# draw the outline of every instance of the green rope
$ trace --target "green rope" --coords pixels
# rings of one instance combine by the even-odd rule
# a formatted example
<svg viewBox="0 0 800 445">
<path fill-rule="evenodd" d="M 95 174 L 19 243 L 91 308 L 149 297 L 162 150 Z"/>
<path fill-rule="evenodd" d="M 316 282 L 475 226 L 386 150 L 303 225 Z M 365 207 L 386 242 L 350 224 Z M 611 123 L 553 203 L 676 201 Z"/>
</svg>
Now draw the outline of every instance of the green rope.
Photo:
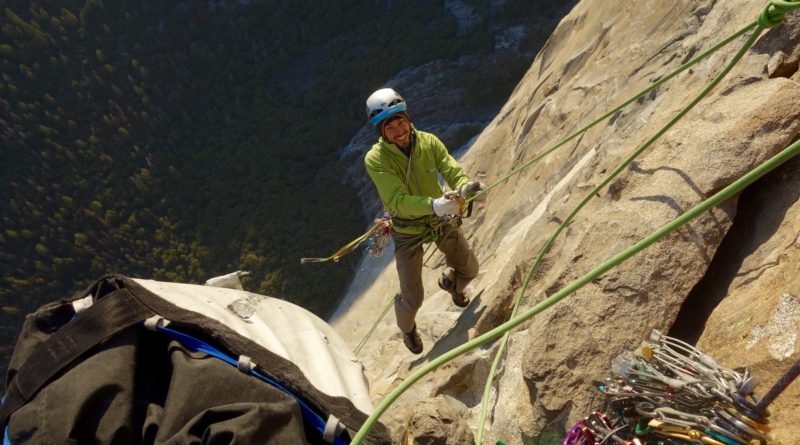
<svg viewBox="0 0 800 445">
<path fill-rule="evenodd" d="M 671 73 L 652 84 L 616 107 L 547 149 L 543 152 L 514 169 L 497 181 L 489 185 L 483 190 L 466 201 L 471 202 L 481 195 L 489 191 L 508 179 L 524 170 L 575 138 L 593 127 L 661 85 L 715 52 L 757 25 L 757 20 L 746 27 L 728 37 L 712 48 L 700 54 L 684 64 Z M 373 327 L 359 345 L 367 341 L 374 331 L 374 327 L 378 325 L 387 312 L 385 310 L 374 323 Z M 438 230 L 438 226 L 428 230 L 414 248 L 423 244 L 431 232 Z M 432 251 L 423 264 L 428 262 L 433 255 Z"/>
<path fill-rule="evenodd" d="M 761 12 L 757 20 L 762 28 L 771 28 L 781 24 L 786 13 L 800 7 L 800 1 L 796 0 L 770 0 L 766 7 Z"/>
<path fill-rule="evenodd" d="M 444 364 L 467 352 L 495 339 L 557 303 L 639 252 L 675 231 L 693 219 L 728 199 L 796 155 L 800 154 L 800 140 L 798 140 L 736 181 L 651 234 L 603 263 L 585 275 L 574 281 L 564 288 L 513 318 L 497 327 L 468 342 L 461 345 L 434 359 L 414 372 L 402 382 L 383 399 L 364 423 L 353 438 L 351 445 L 360 445 L 368 433 L 381 416 L 397 399 L 405 391 L 424 376 Z"/>
<path fill-rule="evenodd" d="M 500 184 L 529 167 L 562 146 L 616 113 L 666 82 L 709 56 L 758 24 L 758 22 L 754 22 L 720 42 L 715 46 L 682 65 L 675 70 L 633 96 L 610 111 L 576 131 L 538 155 L 524 163 L 471 197 L 466 202 L 470 202 L 481 195 L 496 187 Z M 356 353 L 370 337 L 377 326 L 386 314 L 386 309 L 371 326 L 373 326 L 356 348 Z M 414 248 L 424 244 L 428 234 L 438 229 L 438 226 L 427 230 Z M 436 251 L 432 251 L 423 264 L 426 265 Z"/>
<path fill-rule="evenodd" d="M 723 40 L 713 47 L 698 55 L 675 70 L 639 92 L 614 108 L 545 150 L 541 153 L 530 159 L 514 169 L 501 178 L 466 200 L 467 203 L 471 202 L 520 172 L 524 170 L 593 127 L 665 83 L 684 71 L 703 60 L 721 48 L 725 46 L 759 24 L 755 21 Z M 426 235 L 438 229 L 438 225 L 425 232 Z M 418 242 L 418 246 L 424 243 L 427 238 L 423 237 L 423 241 Z"/>
<path fill-rule="evenodd" d="M 698 55 L 675 70 L 639 92 L 614 108 L 545 150 L 514 169 L 501 178 L 466 200 L 469 203 L 499 185 L 513 176 L 521 172 L 593 127 L 660 86 L 684 71 L 703 60 L 721 48 L 725 46 L 759 24 L 755 21 L 723 40 L 713 47 Z M 437 230 L 438 226 L 429 229 L 426 235 L 432 231 Z"/>
<path fill-rule="evenodd" d="M 645 239 L 614 257 L 561 291 L 549 297 L 517 317 L 465 344 L 439 357 L 414 373 L 383 400 L 355 436 L 353 443 L 358 445 L 380 416 L 405 390 L 433 369 L 482 344 L 495 339 L 502 334 L 506 334 L 506 344 L 508 331 L 562 299 L 597 277 L 678 228 L 701 213 L 723 201 L 796 154 L 800 149 L 800 143 L 796 142 L 780 153 L 721 191 Z M 511 177 L 634 101 L 756 26 L 760 25 L 736 57 L 699 96 L 666 126 L 646 143 L 604 183 L 598 186 L 596 190 L 606 185 L 634 159 L 696 105 L 734 66 L 764 29 L 775 26 L 781 22 L 786 11 L 800 7 L 800 0 L 791 1 L 771 0 L 759 16 L 759 20 L 747 26 L 695 58 L 617 107 L 531 160 L 525 163 L 471 198 L 470 201 Z M 566 224 L 562 224 L 556 234 L 550 239 L 539 255 L 546 253 L 555 238 Z M 490 373 L 493 376 L 502 353 L 498 353 Z M 528 275 L 520 295 L 520 299 L 532 276 L 533 269 Z M 591 193 L 579 207 L 583 207 L 595 193 Z M 569 221 L 581 209 L 577 208 L 570 216 Z M 491 385 L 483 392 L 486 399 Z M 519 300 L 515 305 L 514 312 L 518 311 Z M 482 423 L 479 432 L 479 439 L 483 431 Z"/>
<path fill-rule="evenodd" d="M 356 355 L 360 352 L 361 348 L 365 345 L 368 339 L 369 339 L 380 322 L 385 316 L 394 303 L 394 297 L 392 297 L 380 315 L 366 335 L 360 342 L 352 352 Z"/>
<path fill-rule="evenodd" d="M 488 186 L 469 200 L 470 201 L 494 188 L 514 175 L 519 173 L 534 163 L 540 160 L 573 139 L 587 131 L 599 123 L 605 120 L 624 108 L 676 76 L 709 56 L 718 50 L 756 26 L 759 22 L 755 21 L 723 40 L 713 47 L 695 57 L 664 77 L 649 86 L 614 108 L 578 130 L 574 132 L 559 142 L 548 148 L 543 152 L 531 159 L 525 162 L 495 182 Z"/>
<path fill-rule="evenodd" d="M 512 319 L 517 312 L 533 274 L 537 271 L 543 257 L 549 250 L 556 238 L 571 221 L 574 217 L 597 192 L 606 185 L 625 168 L 645 149 L 660 136 L 708 93 L 733 67 L 753 44 L 764 29 L 774 27 L 781 23 L 787 11 L 800 7 L 800 2 L 791 3 L 779 0 L 773 0 L 762 10 L 757 21 L 746 26 L 700 56 L 704 57 L 725 45 L 757 24 L 760 28 L 757 28 L 726 69 L 712 81 L 684 111 L 669 123 L 630 157 L 602 183 L 589 193 L 586 197 L 561 224 L 542 248 L 534 264 L 529 272 L 518 296 L 511 314 Z M 488 400 L 497 368 L 502 360 L 508 341 L 509 334 L 505 333 L 495 358 L 492 363 L 482 397 L 482 402 L 476 443 L 481 444 L 486 419 L 488 415 Z M 679 70 L 687 68 L 683 66 Z"/>
<path fill-rule="evenodd" d="M 389 301 L 387 305 L 379 316 L 372 325 L 370 329 L 367 333 L 362 339 L 353 351 L 355 355 L 357 355 L 372 335 L 379 324 L 387 314 L 389 310 L 392 306 L 394 302 L 393 296 Z M 426 252 L 423 252 L 423 257 L 430 249 L 433 244 L 429 244 L 426 248 Z M 413 247 L 414 250 L 424 242 L 420 242 Z M 423 266 L 427 263 L 427 259 L 423 264 Z M 428 259 L 434 254 L 432 252 Z M 449 235 L 450 231 L 446 234 Z"/>
<path fill-rule="evenodd" d="M 715 88 L 740 60 L 765 28 L 758 26 L 732 59 L 725 67 L 697 96 L 675 116 L 636 150 L 597 186 L 587 194 L 563 221 L 545 243 L 531 268 L 517 297 L 510 317 L 515 316 L 530 282 L 534 274 L 538 269 L 545 254 L 549 252 L 556 239 L 575 217 L 598 192 L 604 188 L 648 148 L 681 119 Z M 484 390 L 479 421 L 476 444 L 481 444 L 483 433 L 488 411 L 488 397 L 493 383 L 496 370 L 503 356 L 508 342 L 509 334 L 505 334 L 489 372 Z"/>
</svg>

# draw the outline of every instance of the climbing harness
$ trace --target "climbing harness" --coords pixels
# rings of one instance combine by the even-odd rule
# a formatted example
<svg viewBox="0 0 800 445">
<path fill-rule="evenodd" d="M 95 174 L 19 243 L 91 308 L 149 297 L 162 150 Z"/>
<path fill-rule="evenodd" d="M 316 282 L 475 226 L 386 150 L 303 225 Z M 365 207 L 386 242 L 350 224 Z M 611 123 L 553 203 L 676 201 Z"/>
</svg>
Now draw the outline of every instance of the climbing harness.
<svg viewBox="0 0 800 445">
<path fill-rule="evenodd" d="M 446 363 L 484 344 L 499 338 L 506 333 L 557 303 L 641 251 L 677 230 L 695 218 L 732 197 L 754 182 L 800 153 L 800 139 L 721 190 L 633 245 L 607 260 L 589 272 L 515 317 L 479 336 L 446 352 L 423 365 L 408 376 L 394 389 L 382 399 L 354 437 L 351 445 L 358 445 L 362 443 L 371 429 L 382 415 L 407 389 L 426 375 Z"/>
<path fill-rule="evenodd" d="M 396 248 L 406 248 L 415 249 L 427 242 L 433 242 L 426 247 L 431 252 L 424 261 L 423 266 L 427 264 L 435 251 L 431 249 L 439 238 L 445 239 L 462 224 L 461 216 L 446 216 L 440 218 L 436 224 L 435 229 L 403 242 L 395 239 Z M 375 330 L 394 304 L 394 294 L 387 302 L 383 310 L 377 319 L 373 322 L 372 326 L 354 349 L 353 353 L 357 355 L 369 339 Z M 471 213 L 471 203 L 466 205 Z M 423 255 L 428 254 L 427 250 Z M 462 202 L 467 201 L 462 198 Z M 465 208 L 462 204 L 461 209 Z"/>
<path fill-rule="evenodd" d="M 425 375 L 457 357 L 483 344 L 496 339 L 548 308 L 657 241 L 668 235 L 698 216 L 733 196 L 758 179 L 800 153 L 800 141 L 796 141 L 783 150 L 712 196 L 645 238 L 616 255 L 580 278 L 506 322 L 478 337 L 451 350 L 427 363 L 411 374 L 382 400 L 355 436 L 352 444 L 357 445 L 363 441 L 372 426 L 388 407 L 406 390 Z M 800 2 L 790 4 L 793 8 L 800 7 Z M 526 286 L 524 284 L 520 295 L 524 294 Z M 755 38 L 751 37 L 748 41 L 751 45 Z M 770 6 L 777 0 L 772 0 Z"/>
<path fill-rule="evenodd" d="M 409 249 L 415 249 L 423 244 L 431 242 L 438 243 L 438 239 L 445 239 L 463 224 L 463 218 L 471 216 L 473 206 L 472 201 L 461 196 L 458 192 L 452 191 L 445 193 L 444 197 L 457 202 L 459 206 L 459 213 L 456 215 L 444 215 L 433 220 L 426 226 L 427 230 L 418 236 L 410 245 Z M 432 251 L 423 263 L 424 267 L 436 251 Z"/>
<path fill-rule="evenodd" d="M 668 443 L 738 444 L 765 445 L 768 441 L 767 411 L 759 412 L 755 410 L 753 390 L 757 383 L 747 368 L 729 369 L 721 366 L 709 355 L 678 339 L 666 336 L 653 329 L 649 341 L 644 342 L 636 351 L 621 354 L 612 362 L 612 375 L 596 388 L 605 396 L 606 412 L 598 411 L 577 422 L 564 439 L 561 445 L 597 445 L 611 442 L 644 445 L 663 443 L 664 438 L 676 439 Z"/>
<path fill-rule="evenodd" d="M 448 198 L 457 201 L 460 207 L 460 214 L 455 216 L 445 216 L 435 219 L 426 216 L 421 218 L 410 220 L 393 217 L 385 210 L 380 218 L 376 219 L 374 225 L 366 232 L 341 248 L 329 257 L 321 258 L 300 258 L 301 264 L 326 262 L 331 261 L 337 262 L 345 255 L 357 249 L 362 243 L 367 242 L 366 253 L 372 257 L 380 257 L 384 251 L 389 238 L 393 231 L 393 227 L 424 227 L 428 229 L 416 239 L 409 241 L 412 249 L 431 241 L 435 242 L 444 235 L 449 235 L 449 231 L 445 233 L 444 228 L 454 225 L 461 226 L 461 217 L 470 217 L 472 212 L 472 204 L 458 194 L 450 194 Z"/>
<path fill-rule="evenodd" d="M 772 0 L 764 9 L 758 19 L 739 30 L 712 47 L 692 59 L 611 110 L 524 163 L 465 201 L 469 207 L 467 213 L 471 214 L 473 201 L 481 195 L 498 186 L 575 138 L 678 75 L 703 60 L 749 31 L 759 26 L 766 28 L 777 26 L 787 10 L 798 8 L 800 3 L 783 2 L 779 0 Z M 511 317 L 517 313 L 523 296 L 534 274 L 557 237 L 584 206 L 641 154 L 687 113 L 721 81 L 752 45 L 762 30 L 758 29 L 748 40 L 734 58 L 712 82 L 688 105 L 665 126 L 641 146 L 624 162 L 601 183 L 593 189 L 559 226 L 540 251 L 526 278 L 515 302 Z M 502 341 L 492 365 L 484 392 L 479 426 L 477 434 L 477 443 L 481 442 L 483 427 L 488 411 L 488 397 L 497 368 L 504 354 L 507 341 L 507 337 Z M 431 239 L 435 241 L 437 235 L 438 225 L 429 229 L 412 248 L 419 246 Z M 425 263 L 434 255 L 432 251 Z M 773 8 L 772 3 L 780 4 Z M 380 323 L 380 317 L 374 324 Z"/>
<path fill-rule="evenodd" d="M 509 331 L 577 290 L 586 284 L 713 207 L 717 205 L 800 152 L 800 141 L 795 142 L 739 179 L 685 213 L 649 236 L 608 260 L 576 281 L 530 308 L 520 315 L 516 315 L 521 300 L 542 257 L 549 249 L 558 234 L 583 206 L 646 149 L 710 92 L 744 55 L 764 29 L 776 26 L 781 22 L 786 12 L 800 7 L 800 2 L 792 1 L 770 0 L 757 20 L 736 32 L 713 47 L 699 55 L 617 107 L 510 172 L 503 178 L 484 189 L 483 194 L 516 174 L 623 108 L 736 39 L 751 30 L 756 29 L 731 61 L 697 97 L 663 128 L 647 141 L 627 160 L 596 188 L 587 197 L 570 215 L 542 249 L 534 267 L 530 271 L 521 289 L 511 317 L 508 321 L 484 334 L 432 360 L 413 373 L 384 398 L 353 439 L 353 444 L 360 444 L 371 426 L 400 395 L 423 376 L 447 362 L 485 343 L 506 334 L 489 374 L 483 397 L 481 419 L 477 432 L 477 444 L 481 442 L 488 404 L 488 395 L 491 388 L 491 380 L 504 353 Z M 718 439 L 719 432 L 713 431 L 709 437 Z"/>
</svg>

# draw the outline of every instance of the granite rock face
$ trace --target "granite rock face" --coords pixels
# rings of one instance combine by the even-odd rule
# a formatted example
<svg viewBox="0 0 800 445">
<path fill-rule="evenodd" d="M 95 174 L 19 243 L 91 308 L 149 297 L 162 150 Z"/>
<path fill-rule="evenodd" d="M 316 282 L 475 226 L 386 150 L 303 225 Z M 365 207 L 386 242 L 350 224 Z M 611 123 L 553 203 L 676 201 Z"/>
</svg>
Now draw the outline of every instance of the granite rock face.
<svg viewBox="0 0 800 445">
<path fill-rule="evenodd" d="M 700 349 L 712 351 L 723 364 L 749 367 L 761 382 L 760 391 L 762 395 L 798 360 L 800 313 L 800 159 L 794 159 L 744 193 L 741 199 L 735 227 L 720 249 L 727 259 L 715 263 L 699 286 L 707 298 L 718 303 L 711 311 L 697 344 Z M 770 423 L 774 425 L 773 437 L 777 443 L 788 444 L 795 443 L 800 435 L 800 429 L 796 421 L 800 406 L 800 386 L 796 382 L 784 391 L 770 406 Z"/>
<path fill-rule="evenodd" d="M 589 202 L 553 243 L 530 281 L 520 309 L 529 308 L 700 203 L 798 139 L 800 132 L 800 12 L 791 12 L 780 26 L 766 30 L 716 88 L 593 196 L 588 194 L 691 102 L 737 53 L 749 34 L 744 35 L 493 188 L 463 228 L 481 263 L 480 276 L 467 288 L 474 301 L 461 312 L 435 284 L 445 262 L 440 254 L 433 254 L 422 273 L 428 293 L 417 320 L 426 348 L 418 358 L 405 350 L 390 311 L 360 352 L 376 402 L 422 364 L 505 321 L 535 258 L 558 226 L 584 198 Z M 622 351 L 635 349 L 653 328 L 690 341 L 728 367 L 748 366 L 761 382 L 756 393 L 763 394 L 800 356 L 800 160 L 794 158 L 742 192 L 659 241 L 512 331 L 506 356 L 490 394 L 490 414 L 483 443 L 522 444 L 549 434 L 556 436 L 601 405 L 592 382 L 609 376 L 611 360 Z M 657 2 L 581 1 L 560 23 L 504 106 L 460 161 L 468 174 L 490 185 L 757 18 L 763 4 L 743 0 Z M 496 341 L 449 362 L 416 383 L 387 413 L 386 424 L 407 439 L 418 430 L 406 428 L 415 405 L 451 401 L 452 410 L 475 431 L 484 383 L 498 346 Z M 376 265 L 365 259 L 362 276 L 354 281 L 346 307 L 331 322 L 355 347 L 399 287 L 390 251 Z M 800 383 L 795 383 L 771 405 L 772 436 L 776 444 L 791 445 L 800 434 L 796 421 Z"/>
<path fill-rule="evenodd" d="M 403 436 L 399 443 L 410 445 L 456 445 L 474 442 L 473 434 L 463 415 L 464 407 L 458 407 L 458 401 L 449 401 L 443 396 L 422 401 L 414 406 L 409 416 Z"/>
</svg>

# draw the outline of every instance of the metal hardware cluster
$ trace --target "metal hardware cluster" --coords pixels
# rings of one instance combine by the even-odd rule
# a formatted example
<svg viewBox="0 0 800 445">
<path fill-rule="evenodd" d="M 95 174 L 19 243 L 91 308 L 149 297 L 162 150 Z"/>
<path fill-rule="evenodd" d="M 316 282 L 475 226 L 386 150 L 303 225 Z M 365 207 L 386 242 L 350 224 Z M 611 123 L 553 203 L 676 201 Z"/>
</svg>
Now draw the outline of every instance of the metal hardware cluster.
<svg viewBox="0 0 800 445">
<path fill-rule="evenodd" d="M 391 217 L 387 212 L 384 212 L 383 216 L 377 220 L 370 233 L 367 243 L 366 251 L 368 255 L 374 258 L 380 257 L 384 251 L 392 232 Z"/>
<path fill-rule="evenodd" d="M 753 390 L 757 383 L 747 368 L 729 369 L 721 366 L 710 356 L 682 341 L 653 330 L 649 339 L 634 352 L 627 352 L 617 357 L 612 364 L 612 376 L 597 387 L 606 399 L 606 412 L 596 412 L 577 422 L 564 439 L 561 445 L 590 445 L 609 444 L 632 445 L 671 445 L 694 444 L 729 445 L 759 445 L 768 443 L 768 412 L 759 410 Z"/>
</svg>

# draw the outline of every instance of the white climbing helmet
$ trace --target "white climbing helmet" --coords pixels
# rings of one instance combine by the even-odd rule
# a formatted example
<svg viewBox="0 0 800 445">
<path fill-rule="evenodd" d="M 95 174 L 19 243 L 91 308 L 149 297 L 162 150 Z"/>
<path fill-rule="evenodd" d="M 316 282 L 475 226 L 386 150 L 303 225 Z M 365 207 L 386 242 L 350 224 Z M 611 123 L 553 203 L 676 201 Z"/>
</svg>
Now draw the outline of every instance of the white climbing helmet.
<svg viewBox="0 0 800 445">
<path fill-rule="evenodd" d="M 366 101 L 366 112 L 369 123 L 373 126 L 377 126 L 381 121 L 394 114 L 406 111 L 406 102 L 397 92 L 390 88 L 384 88 L 376 91 L 369 96 Z"/>
</svg>

